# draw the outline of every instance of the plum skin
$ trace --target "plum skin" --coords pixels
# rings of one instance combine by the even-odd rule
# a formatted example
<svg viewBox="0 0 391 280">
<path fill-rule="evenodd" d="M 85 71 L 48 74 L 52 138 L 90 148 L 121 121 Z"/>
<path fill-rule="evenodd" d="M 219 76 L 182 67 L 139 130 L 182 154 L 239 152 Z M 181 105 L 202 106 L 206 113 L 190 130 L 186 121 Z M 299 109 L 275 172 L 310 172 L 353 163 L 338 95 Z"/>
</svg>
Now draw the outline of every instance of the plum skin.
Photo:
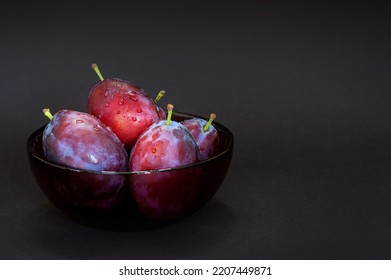
<svg viewBox="0 0 391 280">
<path fill-rule="evenodd" d="M 61 110 L 54 115 L 52 119 L 45 128 L 43 134 L 43 147 L 45 155 L 51 162 L 74 168 L 95 171 L 126 171 L 127 165 L 127 154 L 125 148 L 118 138 L 108 127 L 95 117 L 86 113 L 69 110 Z"/>
<path fill-rule="evenodd" d="M 183 125 L 175 121 L 171 121 L 170 125 L 166 125 L 166 121 L 162 120 L 152 125 L 142 134 L 140 136 L 133 148 L 130 155 L 129 166 L 129 171 L 135 171 L 154 170 L 166 168 L 173 168 L 197 162 L 199 159 L 199 149 L 194 139 Z"/>
<path fill-rule="evenodd" d="M 88 97 L 87 112 L 94 115 L 107 125 L 108 125 L 124 144 L 127 149 L 130 149 L 137 140 L 141 133 L 145 131 L 150 125 L 166 117 L 164 111 L 156 105 L 154 101 L 148 96 L 142 88 L 130 82 L 120 79 L 115 78 L 111 79 L 106 79 L 96 84 L 91 90 Z"/>
<path fill-rule="evenodd" d="M 132 195 L 138 208 L 146 217 L 159 220 L 171 220 L 179 218 L 191 210 L 195 204 L 198 190 L 197 188 L 201 177 L 201 170 L 197 167 L 186 167 L 188 168 L 141 174 L 132 174 L 130 178 Z M 166 121 L 161 121 L 154 124 L 145 131 L 140 137 L 134 146 L 130 155 L 129 166 L 130 171 L 144 171 L 178 167 L 194 163 L 199 160 L 199 149 L 193 138 L 185 127 L 181 124 L 177 122 L 171 121 L 170 125 L 166 125 Z"/>
<path fill-rule="evenodd" d="M 64 176 L 57 177 L 52 186 L 57 189 L 57 193 L 70 205 L 89 210 L 99 210 L 112 208 L 118 204 L 121 200 L 120 193 L 125 181 L 123 176 L 119 175 L 108 175 L 84 171 L 84 170 L 95 171 L 127 171 L 127 154 L 123 145 L 115 134 L 104 124 L 99 120 L 93 116 L 85 113 L 68 110 L 61 110 L 55 114 L 44 130 L 42 140 L 42 148 L 47 159 L 51 162 L 72 168 L 83 169 L 82 173 L 71 170 Z"/>
<path fill-rule="evenodd" d="M 216 151 L 219 144 L 219 137 L 218 132 L 214 126 L 210 125 L 207 131 L 204 131 L 204 128 L 207 123 L 207 121 L 203 119 L 199 118 L 188 119 L 183 121 L 182 124 L 188 129 L 190 133 L 194 138 L 199 148 L 200 152 L 200 160 L 204 160 L 212 156 Z"/>
</svg>

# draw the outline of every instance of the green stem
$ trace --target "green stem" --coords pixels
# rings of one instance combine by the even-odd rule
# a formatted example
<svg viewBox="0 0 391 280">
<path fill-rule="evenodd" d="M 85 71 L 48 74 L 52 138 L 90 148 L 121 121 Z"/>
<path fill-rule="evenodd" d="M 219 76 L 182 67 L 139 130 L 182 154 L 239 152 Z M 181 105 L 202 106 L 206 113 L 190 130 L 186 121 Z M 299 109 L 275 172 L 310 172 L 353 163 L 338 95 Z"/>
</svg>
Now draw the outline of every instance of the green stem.
<svg viewBox="0 0 391 280">
<path fill-rule="evenodd" d="M 91 66 L 92 68 L 96 73 L 101 81 L 105 80 L 104 79 L 101 73 L 97 64 L 93 63 Z"/>
<path fill-rule="evenodd" d="M 161 90 L 156 97 L 154 101 L 156 103 L 165 95 L 165 91 L 163 90 Z"/>
<path fill-rule="evenodd" d="M 203 129 L 205 133 L 207 130 L 208 130 L 213 121 L 216 117 L 216 114 L 212 113 L 211 112 L 210 117 L 207 123 L 204 127 Z"/>
<path fill-rule="evenodd" d="M 48 120 L 52 120 L 53 119 L 53 115 L 51 114 L 50 109 L 46 108 L 42 110 L 44 111 L 43 112 L 46 117 L 50 119 Z"/>
<path fill-rule="evenodd" d="M 167 116 L 166 125 L 169 126 L 171 121 L 173 109 L 175 107 L 171 104 L 168 104 L 167 107 L 168 114 Z"/>
</svg>

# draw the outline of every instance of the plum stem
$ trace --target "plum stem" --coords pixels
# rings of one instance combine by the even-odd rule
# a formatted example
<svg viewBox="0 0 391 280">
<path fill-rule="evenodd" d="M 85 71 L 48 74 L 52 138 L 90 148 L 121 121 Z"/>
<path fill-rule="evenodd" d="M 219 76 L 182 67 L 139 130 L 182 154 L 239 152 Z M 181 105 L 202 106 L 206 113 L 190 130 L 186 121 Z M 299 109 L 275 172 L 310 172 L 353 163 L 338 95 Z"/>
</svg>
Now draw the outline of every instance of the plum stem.
<svg viewBox="0 0 391 280">
<path fill-rule="evenodd" d="M 166 92 L 163 90 L 161 90 L 157 95 L 154 101 L 156 103 L 164 96 Z"/>
<path fill-rule="evenodd" d="M 169 126 L 171 121 L 173 109 L 175 107 L 171 104 L 168 104 L 167 107 L 168 114 L 167 116 L 166 125 Z"/>
<path fill-rule="evenodd" d="M 104 79 L 101 73 L 97 64 L 93 63 L 91 66 L 92 68 L 96 73 L 102 82 Z"/>
<path fill-rule="evenodd" d="M 50 113 L 50 109 L 46 108 L 44 109 L 43 110 L 43 114 L 48 118 L 50 119 L 48 120 L 52 120 L 53 118 L 53 116 L 51 112 Z"/>
<path fill-rule="evenodd" d="M 215 113 L 212 113 L 211 112 L 210 117 L 207 123 L 204 127 L 203 129 L 205 133 L 207 130 L 208 130 L 213 121 L 216 117 L 216 114 Z"/>
</svg>

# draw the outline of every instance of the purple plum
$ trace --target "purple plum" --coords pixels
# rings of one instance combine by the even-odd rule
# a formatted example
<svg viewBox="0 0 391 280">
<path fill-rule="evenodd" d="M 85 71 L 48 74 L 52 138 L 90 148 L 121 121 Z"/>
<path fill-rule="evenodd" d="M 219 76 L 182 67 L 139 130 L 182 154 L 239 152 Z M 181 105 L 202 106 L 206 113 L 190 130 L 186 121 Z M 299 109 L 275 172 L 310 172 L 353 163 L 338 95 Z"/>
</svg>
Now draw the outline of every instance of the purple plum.
<svg viewBox="0 0 391 280">
<path fill-rule="evenodd" d="M 43 147 L 45 155 L 50 162 L 78 169 L 82 169 L 92 171 L 126 171 L 127 163 L 127 154 L 123 145 L 118 138 L 108 127 L 95 117 L 89 114 L 71 110 L 61 110 L 55 114 L 44 130 L 43 137 Z"/>
<path fill-rule="evenodd" d="M 89 114 L 81 112 L 69 110 L 60 110 L 53 117 L 46 108 L 44 112 L 51 120 L 45 128 L 43 133 L 42 142 L 43 150 L 46 157 L 50 162 L 75 169 L 81 169 L 80 172 L 69 171 L 69 175 L 64 178 L 58 178 L 58 182 L 54 185 L 60 195 L 70 204 L 79 207 L 92 210 L 113 208 L 120 200 L 120 191 L 124 184 L 124 176 L 120 175 L 112 175 L 100 174 L 101 171 L 126 171 L 128 158 L 124 146 L 113 132 L 97 118 Z"/>
<path fill-rule="evenodd" d="M 215 153 L 219 144 L 219 135 L 217 131 L 211 123 L 217 116 L 213 113 L 212 113 L 208 122 L 206 120 L 199 118 L 195 118 L 184 120 L 182 123 L 189 131 L 194 138 L 200 150 L 200 159 L 203 160 L 207 159 Z"/>
<path fill-rule="evenodd" d="M 159 172 L 149 172 L 131 175 L 132 193 L 139 210 L 148 217 L 161 220 L 175 219 L 187 212 L 192 208 L 195 201 L 200 174 L 200 170 L 196 167 L 193 168 L 170 170 Z M 131 152 L 129 163 L 129 167 L 130 171 L 153 171 L 153 170 L 174 168 L 195 163 L 199 160 L 199 149 L 194 139 L 186 128 L 180 123 L 171 120 L 173 106 L 169 103 L 167 120 L 160 121 L 152 125 L 143 133 L 135 144 Z"/>
</svg>

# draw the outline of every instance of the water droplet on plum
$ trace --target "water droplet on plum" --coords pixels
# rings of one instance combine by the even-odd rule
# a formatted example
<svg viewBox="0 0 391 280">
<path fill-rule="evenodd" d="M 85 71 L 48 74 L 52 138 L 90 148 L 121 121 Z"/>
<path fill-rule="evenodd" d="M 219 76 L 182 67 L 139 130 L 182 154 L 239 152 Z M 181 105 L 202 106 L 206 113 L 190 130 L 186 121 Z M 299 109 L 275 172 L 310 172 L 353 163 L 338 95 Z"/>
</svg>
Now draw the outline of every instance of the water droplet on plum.
<svg viewBox="0 0 391 280">
<path fill-rule="evenodd" d="M 136 117 L 132 117 L 132 121 L 135 122 L 137 121 L 137 118 Z"/>
<path fill-rule="evenodd" d="M 116 113 L 119 114 L 122 112 L 119 110 L 117 110 Z"/>
<path fill-rule="evenodd" d="M 77 119 L 76 122 L 78 124 L 80 124 L 84 122 L 83 120 L 79 119 Z"/>
<path fill-rule="evenodd" d="M 109 107 L 109 103 L 108 102 L 104 105 L 106 109 L 107 108 Z"/>
<path fill-rule="evenodd" d="M 138 96 L 134 94 L 131 94 L 129 97 L 132 101 L 137 102 L 138 100 Z"/>
<path fill-rule="evenodd" d="M 65 122 L 65 123 L 60 126 L 63 128 L 63 129 L 69 126 L 70 124 L 70 122 Z"/>
<path fill-rule="evenodd" d="M 91 162 L 95 164 L 99 162 L 98 161 L 96 157 L 92 154 L 88 154 L 88 157 Z"/>
<path fill-rule="evenodd" d="M 152 135 L 152 139 L 155 141 L 159 136 L 159 133 L 157 132 L 156 132 Z"/>
<path fill-rule="evenodd" d="M 183 130 L 178 129 L 174 129 L 172 133 L 175 138 L 179 139 L 183 138 L 184 132 Z"/>
<path fill-rule="evenodd" d="M 152 151 L 152 153 L 156 153 L 156 148 L 153 148 Z"/>
<path fill-rule="evenodd" d="M 136 110 L 138 113 L 142 113 L 144 111 L 140 108 L 136 108 L 138 109 Z"/>
<path fill-rule="evenodd" d="M 118 101 L 118 105 L 121 106 L 124 104 L 124 99 L 122 98 Z"/>
<path fill-rule="evenodd" d="M 109 94 L 108 92 L 105 92 L 104 95 L 105 98 L 107 98 Z"/>
</svg>

